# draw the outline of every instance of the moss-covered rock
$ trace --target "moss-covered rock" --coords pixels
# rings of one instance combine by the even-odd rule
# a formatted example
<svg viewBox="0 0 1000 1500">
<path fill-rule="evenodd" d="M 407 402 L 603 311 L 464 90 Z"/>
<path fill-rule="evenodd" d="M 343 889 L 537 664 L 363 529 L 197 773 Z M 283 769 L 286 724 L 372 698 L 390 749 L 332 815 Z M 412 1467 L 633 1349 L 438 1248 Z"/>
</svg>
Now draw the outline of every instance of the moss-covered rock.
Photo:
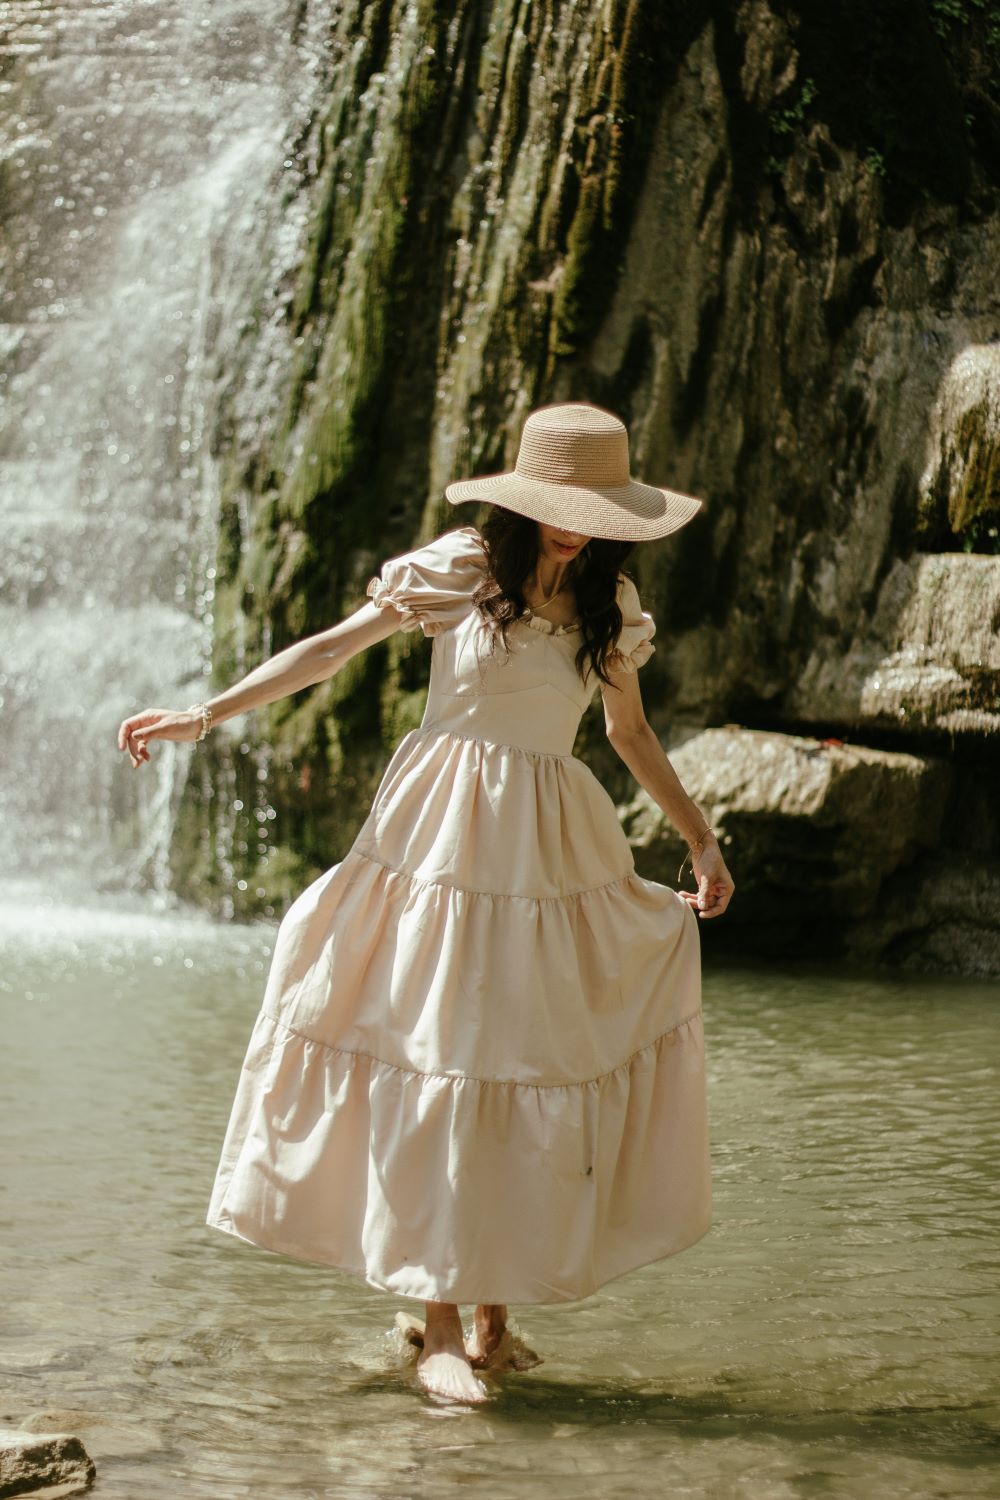
<svg viewBox="0 0 1000 1500">
<path fill-rule="evenodd" d="M 962 544 L 966 550 L 1000 553 L 1000 341 L 964 347 L 946 374 L 933 414 L 930 458 L 920 484 L 919 536 L 924 545 Z"/>
<path fill-rule="evenodd" d="M 588 399 L 620 412 L 630 425 L 634 473 L 706 497 L 703 514 L 680 534 L 635 556 L 642 595 L 659 622 L 658 651 L 642 678 L 651 719 L 663 732 L 725 720 L 835 730 L 866 681 L 841 663 L 876 666 L 897 651 L 886 625 L 890 580 L 916 549 L 996 551 L 995 387 L 954 378 L 969 348 L 990 363 L 1000 322 L 997 19 L 991 0 L 816 4 L 747 0 L 728 8 L 675 0 L 489 0 L 488 4 L 348 0 L 331 20 L 321 99 L 296 125 L 297 186 L 282 186 L 282 211 L 247 308 L 243 344 L 216 411 L 220 514 L 214 681 L 220 687 L 293 640 L 326 627 L 359 604 L 378 562 L 475 515 L 443 501 L 448 480 L 512 465 L 525 413 L 548 400 Z M 302 882 L 340 857 L 356 830 L 393 743 L 420 719 L 431 647 L 421 636 L 398 636 L 336 679 L 250 716 L 238 735 L 198 756 L 176 828 L 176 883 L 240 914 L 279 911 Z M 968 734 L 996 685 L 959 652 L 962 699 L 928 692 L 931 661 L 883 735 Z M 595 712 L 583 724 L 578 749 L 619 793 L 624 784 Z M 928 653 L 947 650 L 932 629 Z"/>
</svg>

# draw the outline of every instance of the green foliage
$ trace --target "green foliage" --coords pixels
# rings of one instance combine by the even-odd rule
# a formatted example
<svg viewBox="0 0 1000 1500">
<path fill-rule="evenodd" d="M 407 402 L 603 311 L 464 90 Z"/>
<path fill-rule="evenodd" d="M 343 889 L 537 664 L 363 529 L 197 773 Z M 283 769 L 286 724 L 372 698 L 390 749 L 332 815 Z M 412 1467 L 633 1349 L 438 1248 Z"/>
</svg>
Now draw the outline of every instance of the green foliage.
<svg viewBox="0 0 1000 1500">
<path fill-rule="evenodd" d="M 1000 0 L 929 0 L 932 28 L 943 43 L 953 44 L 957 39 L 966 44 L 972 41 L 982 53 L 989 72 L 983 81 L 990 87 L 995 97 L 1000 97 Z"/>
<path fill-rule="evenodd" d="M 971 524 L 961 540 L 961 550 L 967 553 L 986 554 L 995 555 L 1000 554 L 1000 526 L 984 517 L 979 517 Z"/>
<path fill-rule="evenodd" d="M 964 5 L 962 22 L 933 9 L 931 0 L 838 0 L 838 5 L 803 5 L 771 0 L 773 9 L 786 21 L 799 77 L 810 80 L 815 90 L 799 122 L 799 96 L 777 100 L 769 134 L 769 154 L 779 162 L 788 157 L 788 140 L 801 139 L 811 120 L 821 120 L 833 145 L 859 159 L 880 182 L 885 215 L 891 224 L 905 223 L 915 203 L 928 199 L 962 205 L 971 202 L 977 174 L 992 171 L 988 142 L 999 126 L 990 97 L 1000 73 L 987 48 L 988 11 L 996 11 L 1000 0 Z"/>
<path fill-rule="evenodd" d="M 772 132 L 777 135 L 788 135 L 796 133 L 805 121 L 809 106 L 816 97 L 818 92 L 815 82 L 812 78 L 806 78 L 802 83 L 797 97 L 792 104 L 772 111 L 771 124 Z"/>
<path fill-rule="evenodd" d="M 807 77 L 801 83 L 796 94 L 788 101 L 774 106 L 768 116 L 770 151 L 766 163 L 767 171 L 774 175 L 780 175 L 799 141 L 805 133 L 810 119 L 810 106 L 817 97 L 818 91 L 814 78 Z"/>
<path fill-rule="evenodd" d="M 988 24 L 988 35 L 1000 29 L 1000 5 L 994 0 L 928 0 L 933 19 L 932 23 L 937 34 L 943 38 L 947 38 L 953 25 L 967 26 L 978 17 L 984 17 Z"/>
<path fill-rule="evenodd" d="M 865 165 L 874 176 L 885 177 L 887 172 L 887 168 L 884 155 L 874 147 L 869 147 L 865 157 Z"/>
</svg>

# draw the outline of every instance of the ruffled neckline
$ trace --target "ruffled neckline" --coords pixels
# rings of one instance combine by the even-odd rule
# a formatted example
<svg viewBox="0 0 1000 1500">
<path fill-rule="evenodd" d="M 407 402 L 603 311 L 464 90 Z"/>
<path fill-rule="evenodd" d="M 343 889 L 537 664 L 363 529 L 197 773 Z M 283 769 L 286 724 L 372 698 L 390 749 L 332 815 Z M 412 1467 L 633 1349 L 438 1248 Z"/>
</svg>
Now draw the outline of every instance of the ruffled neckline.
<svg viewBox="0 0 1000 1500">
<path fill-rule="evenodd" d="M 560 635 L 579 632 L 580 627 L 579 618 L 569 623 L 557 625 L 535 614 L 530 608 L 526 608 L 524 612 L 520 618 L 528 627 L 552 635 Z"/>
</svg>

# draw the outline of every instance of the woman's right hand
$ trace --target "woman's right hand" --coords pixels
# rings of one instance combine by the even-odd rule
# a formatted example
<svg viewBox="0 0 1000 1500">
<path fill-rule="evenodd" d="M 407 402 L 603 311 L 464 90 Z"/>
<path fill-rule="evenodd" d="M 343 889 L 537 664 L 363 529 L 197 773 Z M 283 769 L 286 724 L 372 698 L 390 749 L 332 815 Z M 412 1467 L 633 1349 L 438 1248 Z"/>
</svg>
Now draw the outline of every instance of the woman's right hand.
<svg viewBox="0 0 1000 1500">
<path fill-rule="evenodd" d="M 133 769 L 150 759 L 148 740 L 157 739 L 185 742 L 197 742 L 202 730 L 203 722 L 201 713 L 184 710 L 148 709 L 123 720 L 118 732 L 118 748 L 129 753 Z"/>
</svg>

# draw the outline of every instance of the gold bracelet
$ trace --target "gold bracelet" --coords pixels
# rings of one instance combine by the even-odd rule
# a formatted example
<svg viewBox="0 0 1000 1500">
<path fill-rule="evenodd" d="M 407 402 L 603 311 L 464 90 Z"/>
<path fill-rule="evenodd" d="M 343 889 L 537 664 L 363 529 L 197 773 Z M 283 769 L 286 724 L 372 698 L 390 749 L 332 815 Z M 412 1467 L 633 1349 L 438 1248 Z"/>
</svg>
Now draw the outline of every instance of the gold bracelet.
<svg viewBox="0 0 1000 1500">
<path fill-rule="evenodd" d="M 717 831 L 709 825 L 700 836 L 689 845 L 688 851 L 683 860 L 676 877 L 678 883 L 681 881 L 685 867 L 692 857 L 694 852 L 705 840 L 710 834 L 714 834 Z"/>
<path fill-rule="evenodd" d="M 185 712 L 199 712 L 202 718 L 202 729 L 195 742 L 196 743 L 204 739 L 212 726 L 212 712 L 205 703 L 197 703 L 188 706 Z"/>
</svg>

